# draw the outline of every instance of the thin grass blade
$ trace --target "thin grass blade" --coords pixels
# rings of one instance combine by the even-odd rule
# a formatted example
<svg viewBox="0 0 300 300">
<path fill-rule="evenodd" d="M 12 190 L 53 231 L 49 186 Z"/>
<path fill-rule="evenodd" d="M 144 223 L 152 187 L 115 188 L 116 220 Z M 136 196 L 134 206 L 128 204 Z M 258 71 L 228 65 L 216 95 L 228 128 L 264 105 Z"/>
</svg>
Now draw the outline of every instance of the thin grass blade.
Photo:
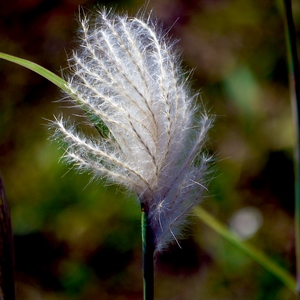
<svg viewBox="0 0 300 300">
<path fill-rule="evenodd" d="M 69 91 L 66 85 L 66 82 L 62 78 L 45 68 L 33 62 L 17 57 L 0 52 L 0 58 L 17 64 L 22 66 L 33 71 L 52 82 L 53 83 L 61 89 L 68 93 L 69 93 Z"/>
<path fill-rule="evenodd" d="M 200 207 L 196 207 L 194 210 L 195 215 L 208 226 L 237 248 L 239 249 L 249 256 L 267 270 L 280 280 L 284 285 L 294 293 L 296 293 L 296 281 L 294 277 L 289 274 L 286 270 L 277 264 L 263 253 L 251 245 L 240 240 L 239 237 L 234 234 L 229 230 L 221 223 L 210 214 Z"/>
</svg>

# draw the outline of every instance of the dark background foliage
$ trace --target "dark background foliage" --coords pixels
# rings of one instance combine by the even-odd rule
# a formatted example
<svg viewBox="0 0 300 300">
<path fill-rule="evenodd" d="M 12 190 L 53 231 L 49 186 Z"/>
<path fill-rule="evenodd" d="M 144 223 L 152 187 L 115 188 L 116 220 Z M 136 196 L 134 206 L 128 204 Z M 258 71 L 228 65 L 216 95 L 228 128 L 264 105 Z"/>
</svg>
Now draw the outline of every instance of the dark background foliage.
<svg viewBox="0 0 300 300">
<path fill-rule="evenodd" d="M 202 101 L 216 120 L 210 134 L 208 149 L 215 157 L 209 190 L 201 205 L 226 224 L 232 224 L 233 216 L 244 211 L 254 220 L 261 220 L 249 241 L 291 272 L 295 273 L 293 213 L 294 207 L 292 148 L 294 143 L 292 113 L 289 98 L 286 53 L 281 1 L 219 0 L 150 0 L 147 6 L 174 39 L 179 39 L 178 45 L 182 52 L 184 66 L 194 69 L 192 86 L 196 90 L 201 88 Z M 133 196 L 128 199 L 120 188 L 113 186 L 104 186 L 102 182 L 90 182 L 87 174 L 78 174 L 58 161 L 63 151 L 49 141 L 48 119 L 53 119 L 53 114 L 68 113 L 57 101 L 64 96 L 53 84 L 28 70 L 8 62 L 0 61 L 0 167 L 11 209 L 15 246 L 17 291 L 17 299 L 28 300 L 142 299 L 142 293 L 139 207 Z M 286 300 L 295 299 L 294 295 L 264 269 L 220 237 L 199 220 L 193 217 L 187 232 L 187 238 L 181 241 L 182 250 L 174 245 L 156 261 L 156 299 L 203 299 Z M 106 1 L 64 0 L 0 0 L 0 51 L 31 60 L 60 75 L 66 67 L 66 58 L 76 46 L 77 17 L 80 5 L 88 12 L 106 6 L 135 15 L 144 2 L 139 0 Z M 300 28 L 299 2 L 294 1 L 295 27 Z M 245 219 L 236 229 L 251 227 Z"/>
</svg>

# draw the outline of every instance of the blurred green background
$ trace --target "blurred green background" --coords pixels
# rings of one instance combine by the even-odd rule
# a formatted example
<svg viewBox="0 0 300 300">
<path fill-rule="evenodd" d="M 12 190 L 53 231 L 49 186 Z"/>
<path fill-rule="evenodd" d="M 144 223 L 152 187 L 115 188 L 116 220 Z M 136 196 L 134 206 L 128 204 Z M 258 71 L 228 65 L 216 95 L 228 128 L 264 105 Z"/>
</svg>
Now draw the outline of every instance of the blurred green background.
<svg viewBox="0 0 300 300">
<path fill-rule="evenodd" d="M 216 120 L 210 134 L 208 150 L 215 154 L 209 190 L 202 203 L 203 207 L 281 265 L 295 274 L 293 212 L 294 208 L 293 175 L 293 122 L 289 96 L 285 40 L 281 1 L 260 0 L 150 0 L 147 6 L 175 39 L 180 39 L 178 44 L 182 51 L 183 65 L 189 69 L 193 67 L 192 85 L 195 90 L 201 89 L 202 101 Z M 88 174 L 79 174 L 58 161 L 63 151 L 49 140 L 48 119 L 53 119 L 53 114 L 68 113 L 61 103 L 55 102 L 65 97 L 54 85 L 30 71 L 8 62 L 0 61 L 0 167 L 10 205 L 15 244 L 17 300 L 33 300 L 142 299 L 140 220 L 139 206 L 133 197 L 128 199 L 120 188 L 113 186 L 104 186 L 102 182 L 90 182 Z M 257 300 L 285 300 L 296 299 L 292 293 L 263 268 L 225 241 L 197 219 L 192 217 L 185 241 L 181 241 L 182 250 L 175 245 L 158 258 L 156 266 L 155 291 L 156 299 Z M 58 74 L 65 72 L 67 55 L 76 47 L 77 16 L 81 4 L 87 12 L 106 6 L 135 15 L 144 2 L 139 0 L 106 1 L 64 0 L 0 0 L 0 51 L 31 60 Z M 296 28 L 300 29 L 300 2 L 293 1 Z"/>
</svg>

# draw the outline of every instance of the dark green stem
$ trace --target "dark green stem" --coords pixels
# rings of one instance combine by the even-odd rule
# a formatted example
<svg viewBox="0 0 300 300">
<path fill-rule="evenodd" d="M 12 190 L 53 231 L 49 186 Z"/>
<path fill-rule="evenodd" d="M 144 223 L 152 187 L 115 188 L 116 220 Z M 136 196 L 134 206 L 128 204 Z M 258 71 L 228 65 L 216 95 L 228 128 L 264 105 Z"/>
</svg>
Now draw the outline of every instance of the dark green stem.
<svg viewBox="0 0 300 300">
<path fill-rule="evenodd" d="M 15 292 L 14 269 L 14 260 L 13 241 L 11 225 L 10 214 L 8 204 L 5 196 L 4 185 L 3 187 L 1 176 L 0 179 L 0 299 L 7 300 L 15 300 Z"/>
<path fill-rule="evenodd" d="M 143 204 L 141 209 L 142 213 L 141 220 L 142 242 L 143 260 L 143 285 L 144 289 L 143 296 L 144 294 L 143 300 L 154 300 L 154 265 L 153 261 L 154 245 L 154 241 L 153 232 L 149 224 L 148 211 Z"/>
<path fill-rule="evenodd" d="M 300 300 L 300 144 L 300 120 L 299 122 L 300 114 L 300 91 L 299 70 L 298 57 L 297 53 L 296 36 L 295 29 L 293 20 L 291 0 L 284 0 L 285 11 L 286 21 L 286 34 L 288 53 L 288 61 L 290 84 L 290 90 L 291 96 L 292 106 L 294 113 L 296 132 L 295 159 L 295 222 L 296 244 L 297 277 L 297 285 L 298 297 Z"/>
</svg>

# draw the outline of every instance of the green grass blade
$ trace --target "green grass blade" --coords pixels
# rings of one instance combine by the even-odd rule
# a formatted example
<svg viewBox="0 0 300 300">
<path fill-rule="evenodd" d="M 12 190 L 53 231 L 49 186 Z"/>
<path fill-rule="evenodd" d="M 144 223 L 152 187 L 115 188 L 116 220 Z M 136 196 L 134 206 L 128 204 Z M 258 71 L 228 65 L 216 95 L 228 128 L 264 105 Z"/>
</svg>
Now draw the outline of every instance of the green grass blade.
<svg viewBox="0 0 300 300">
<path fill-rule="evenodd" d="M 228 241 L 253 259 L 276 277 L 288 288 L 294 293 L 296 294 L 296 280 L 284 269 L 269 258 L 263 253 L 257 249 L 247 243 L 243 242 L 239 237 L 234 234 L 223 225 L 210 214 L 200 207 L 195 207 L 194 212 L 198 218 Z"/>
<path fill-rule="evenodd" d="M 52 82 L 53 83 L 61 89 L 69 93 L 68 89 L 66 85 L 66 81 L 64 80 L 60 77 L 47 69 L 33 62 L 17 57 L 0 52 L 0 58 L 15 63 L 33 71 Z"/>
<path fill-rule="evenodd" d="M 17 57 L 0 52 L 0 58 L 5 59 L 3 60 L 9 61 L 24 67 L 40 75 L 46 79 L 53 83 L 68 94 L 71 98 L 78 102 L 75 95 L 68 89 L 66 81 L 57 75 L 45 68 L 33 62 Z M 109 130 L 102 120 L 90 114 L 88 109 L 79 104 L 82 108 L 95 126 L 96 129 L 99 133 L 101 137 L 105 138 L 109 135 Z"/>
</svg>

